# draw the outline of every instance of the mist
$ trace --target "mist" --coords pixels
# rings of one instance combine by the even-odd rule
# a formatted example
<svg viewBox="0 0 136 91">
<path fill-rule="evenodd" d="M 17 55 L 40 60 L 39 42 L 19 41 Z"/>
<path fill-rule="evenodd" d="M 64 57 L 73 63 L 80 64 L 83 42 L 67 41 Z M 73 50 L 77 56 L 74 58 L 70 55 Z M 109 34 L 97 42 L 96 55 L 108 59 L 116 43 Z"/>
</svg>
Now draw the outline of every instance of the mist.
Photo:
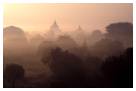
<svg viewBox="0 0 136 91">
<path fill-rule="evenodd" d="M 4 57 L 3 64 L 4 62 L 3 77 L 3 83 L 5 88 L 23 88 L 21 87 L 28 88 L 123 88 L 133 88 L 133 25 L 130 19 L 125 17 L 133 14 L 129 12 L 129 15 L 122 16 L 123 18 L 118 19 L 119 17 L 111 22 L 106 22 L 102 21 L 97 24 L 97 19 L 87 24 L 83 21 L 82 23 L 78 22 L 73 22 L 73 20 L 65 21 L 66 17 L 63 17 L 65 22 L 71 22 L 70 27 L 66 27 L 68 23 L 61 24 L 56 20 L 49 24 L 45 24 L 46 26 L 38 28 L 38 23 L 42 24 L 42 18 L 40 19 L 41 23 L 40 22 L 34 23 L 32 20 L 31 22 L 24 18 L 28 22 L 23 24 L 24 20 L 14 20 L 17 22 L 9 23 L 12 19 L 7 18 L 5 24 L 6 25 L 3 29 L 3 44 L 4 49 L 3 50 Z M 80 6 L 80 4 L 72 5 L 73 10 L 72 11 L 77 10 L 80 15 L 78 17 L 82 16 L 82 19 L 75 18 L 75 20 L 86 20 L 91 18 L 84 18 L 84 14 L 81 14 L 82 9 L 89 7 L 96 8 L 96 10 L 94 9 L 95 16 L 99 17 L 98 16 L 99 7 L 104 7 L 108 10 L 114 11 L 111 4 L 104 6 L 98 4 L 98 6 L 87 4 Z M 56 7 L 58 11 L 61 6 L 65 10 L 67 5 L 63 5 L 55 4 L 57 5 L 52 7 L 51 11 Z M 124 7 L 130 6 L 126 4 L 116 4 L 121 10 L 125 11 Z M 28 29 L 24 24 L 28 26 L 32 26 L 37 29 L 36 33 Z M 20 7 L 21 12 L 24 12 L 23 7 L 28 9 L 29 4 L 27 5 L 22 5 L 21 7 L 17 5 L 13 6 Z M 31 10 L 35 6 L 29 5 L 31 6 L 27 11 Z M 87 27 L 92 25 L 90 24 L 95 24 L 95 27 Z M 74 23 L 76 23 L 77 27 L 73 28 Z M 51 8 L 50 5 L 46 5 L 47 8 Z M 90 14 L 86 16 L 93 18 Z M 104 20 L 107 18 L 103 18 L 100 20 Z M 18 17 L 23 17 L 19 14 Z M 110 15 L 108 14 L 110 18 L 113 14 Z M 102 28 L 97 26 L 102 25 Z M 12 12 L 10 11 L 4 11 L 7 12 Z M 15 9 L 17 11 L 20 9 Z M 131 12 L 132 11 L 126 10 L 127 11 Z M 72 14 L 68 16 L 73 16 Z M 40 31 L 43 29 L 45 31 Z M 109 7 L 108 9 L 105 7 Z M 10 15 L 6 15 L 6 17 Z M 19 13 L 17 12 L 16 15 Z M 34 13 L 34 11 L 31 12 Z M 20 19 L 16 18 L 14 19 Z"/>
</svg>

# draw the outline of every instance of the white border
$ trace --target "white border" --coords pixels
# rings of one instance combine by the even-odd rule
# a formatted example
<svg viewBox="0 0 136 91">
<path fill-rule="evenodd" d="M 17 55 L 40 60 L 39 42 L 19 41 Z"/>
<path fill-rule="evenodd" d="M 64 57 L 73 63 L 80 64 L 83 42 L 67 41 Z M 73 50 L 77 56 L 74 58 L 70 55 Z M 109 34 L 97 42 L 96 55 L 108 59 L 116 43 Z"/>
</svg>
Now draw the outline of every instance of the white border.
<svg viewBox="0 0 136 91">
<path fill-rule="evenodd" d="M 3 12 L 2 3 L 0 3 L 0 89 L 3 85 L 3 82 L 2 84 L 3 78 Z"/>
<path fill-rule="evenodd" d="M 136 0 L 1 0 L 2 2 L 7 3 L 132 3 Z"/>
<path fill-rule="evenodd" d="M 5 91 L 3 90 L 8 91 L 13 89 L 5 88 L 3 88 L 3 12 L 2 5 L 5 3 L 131 3 L 135 4 L 132 6 L 136 6 L 135 0 L 0 0 L 0 91 Z M 89 89 L 85 88 L 86 89 L 81 88 L 71 89 L 73 88 L 65 89 L 63 88 L 59 89 L 55 89 L 45 88 L 47 89 L 41 88 L 39 89 L 39 88 L 32 88 L 32 90 L 37 91 L 38 89 L 40 90 L 42 91 L 49 90 L 67 91 L 72 90 L 76 90 L 78 91 L 85 90 L 89 91 L 94 90 L 96 91 L 100 89 L 98 89 L 94 88 Z M 116 89 L 118 88 L 110 89 L 112 88 L 101 89 L 100 90 L 108 91 L 123 90 L 121 91 L 134 90 L 135 86 L 135 79 L 136 75 L 135 68 L 136 70 L 135 63 L 135 59 L 136 61 L 135 54 L 134 52 L 134 62 L 133 60 L 134 64 L 134 79 L 133 77 L 134 81 L 134 85 L 133 90 L 132 88 L 128 89 L 130 88 L 126 88 Z M 133 48 L 135 53 L 136 50 L 135 47 L 136 45 L 135 40 L 136 42 L 135 38 L 136 40 L 135 30 L 136 30 L 135 26 L 136 22 L 136 14 L 135 10 L 136 12 L 136 7 L 134 7 L 133 14 L 134 17 L 133 22 L 134 29 L 132 30 L 134 30 L 133 34 L 134 34 L 133 44 L 134 48 Z M 19 91 L 30 90 L 27 88 L 21 89 L 17 88 L 12 90 L 16 91 L 21 90 Z"/>
</svg>

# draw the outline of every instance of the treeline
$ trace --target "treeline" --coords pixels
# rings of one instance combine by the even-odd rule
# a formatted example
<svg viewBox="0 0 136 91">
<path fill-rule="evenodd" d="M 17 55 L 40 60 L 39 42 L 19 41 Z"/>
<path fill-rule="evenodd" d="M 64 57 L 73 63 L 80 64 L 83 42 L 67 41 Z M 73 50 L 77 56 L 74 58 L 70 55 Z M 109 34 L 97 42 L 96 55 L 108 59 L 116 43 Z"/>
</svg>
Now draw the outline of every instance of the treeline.
<svg viewBox="0 0 136 91">
<path fill-rule="evenodd" d="M 32 80 L 25 78 L 25 71 L 22 66 L 15 64 L 13 64 L 7 65 L 6 69 L 4 71 L 4 87 L 50 87 L 96 87 L 125 87 L 125 88 L 129 87 L 133 87 L 133 58 L 132 53 L 133 55 L 133 50 L 132 48 L 128 48 L 124 53 L 119 56 L 113 56 L 106 58 L 103 62 L 102 60 L 97 58 L 98 57 L 92 57 L 88 56 L 86 60 L 83 61 L 83 60 L 73 54 L 68 52 L 69 51 L 63 51 L 59 48 L 58 48 L 51 50 L 51 59 L 46 62 L 44 61 L 47 60 L 43 58 L 42 60 L 45 64 L 49 66 L 52 72 L 52 74 L 51 76 L 47 78 L 45 77 L 41 78 L 41 76 L 39 76 L 39 79 L 43 79 L 42 81 L 29 84 L 31 83 L 28 82 Z"/>
<path fill-rule="evenodd" d="M 91 87 L 95 88 L 104 87 L 123 87 L 127 88 L 129 87 L 133 87 L 133 27 L 131 23 L 115 23 L 107 26 L 106 31 L 107 32 L 103 34 L 99 32 L 91 33 L 94 35 L 88 36 L 90 35 L 86 35 L 82 38 L 84 38 L 82 45 L 79 46 L 77 42 L 73 39 L 74 33 L 72 36 L 68 35 L 58 36 L 58 38 L 54 41 L 49 40 L 51 39 L 44 39 L 37 37 L 40 39 L 41 43 L 37 39 L 33 45 L 32 41 L 31 43 L 32 43 L 30 47 L 34 49 L 36 54 L 40 60 L 39 62 L 42 62 L 49 71 L 36 76 L 37 77 L 27 77 L 25 74 L 26 70 L 24 68 L 21 64 L 14 63 L 6 65 L 4 65 L 4 87 L 47 87 L 51 88 L 53 87 L 70 88 L 68 87 L 74 88 L 78 87 L 79 88 L 85 87 L 89 88 Z M 8 60 L 13 59 L 17 60 L 16 59 L 16 55 L 13 56 L 4 56 L 4 59 Z M 25 58 L 29 55 L 23 55 L 22 58 Z M 94 39 L 93 44 L 91 43 L 92 39 L 93 37 Z M 40 44 L 38 45 L 34 46 L 35 43 L 36 44 L 38 43 Z M 28 52 L 31 51 L 28 47 Z"/>
</svg>

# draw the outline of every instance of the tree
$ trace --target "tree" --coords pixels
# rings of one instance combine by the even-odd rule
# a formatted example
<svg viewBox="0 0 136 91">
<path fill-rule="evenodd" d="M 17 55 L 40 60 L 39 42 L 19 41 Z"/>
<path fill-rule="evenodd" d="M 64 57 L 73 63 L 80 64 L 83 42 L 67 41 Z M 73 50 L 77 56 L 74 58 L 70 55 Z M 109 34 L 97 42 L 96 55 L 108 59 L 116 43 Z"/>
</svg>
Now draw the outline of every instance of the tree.
<svg viewBox="0 0 136 91">
<path fill-rule="evenodd" d="M 58 46 L 59 47 L 63 50 L 67 50 L 72 53 L 76 53 L 78 45 L 77 44 L 71 37 L 67 35 L 65 35 L 58 37 L 57 41 L 56 42 L 56 43 Z"/>
<path fill-rule="evenodd" d="M 87 42 L 88 40 L 88 45 L 91 46 L 97 42 L 98 41 L 102 39 L 103 37 L 103 33 L 99 30 L 95 30 L 90 34 L 88 34 L 87 38 L 88 38 Z"/>
<path fill-rule="evenodd" d="M 105 84 L 102 83 L 104 82 L 101 70 L 101 65 L 103 61 L 103 60 L 100 59 L 96 57 L 94 57 L 90 55 L 87 55 L 89 56 L 85 59 L 87 60 L 84 60 L 84 64 L 85 72 L 86 76 L 85 74 L 86 78 L 86 82 L 84 83 L 86 83 L 86 87 L 105 87 Z"/>
<path fill-rule="evenodd" d="M 16 64 L 9 64 L 5 67 L 4 72 L 4 77 L 5 87 L 8 87 L 6 86 L 11 87 L 15 87 L 16 81 L 18 80 L 22 80 L 24 78 L 25 72 L 24 68 L 20 65 Z"/>
<path fill-rule="evenodd" d="M 82 63 L 81 59 L 76 56 L 73 54 L 67 51 L 64 51 L 60 48 L 54 48 L 56 49 L 52 49 L 51 52 L 51 57 L 50 55 L 51 59 L 48 62 L 49 67 L 51 70 L 53 74 L 50 80 L 50 83 L 51 87 L 76 87 L 82 84 L 83 86 L 83 83 L 81 83 L 83 80 L 83 74 L 84 76 L 83 70 Z M 44 59 L 43 60 L 44 62 Z"/>
<path fill-rule="evenodd" d="M 109 80 L 108 81 L 111 83 L 111 87 L 133 87 L 133 50 L 132 48 L 128 48 L 122 55 L 115 57 L 108 57 L 104 63 L 103 62 L 102 69 L 105 75 L 105 78 Z"/>
<path fill-rule="evenodd" d="M 20 44 L 21 46 L 24 42 L 24 44 L 28 43 L 25 32 L 24 33 L 23 29 L 20 28 L 15 26 L 9 26 L 7 27 L 6 27 L 2 30 L 5 30 L 3 32 L 4 36 L 4 40 L 5 42 L 9 42 L 9 43 L 14 45 L 15 46 L 14 44 L 17 43 L 22 43 Z"/>
<path fill-rule="evenodd" d="M 124 49 L 124 48 L 121 42 L 119 41 L 106 38 L 105 39 L 101 39 L 101 40 L 97 42 L 92 46 L 90 52 L 91 50 L 91 55 L 93 55 L 101 58 L 105 58 L 109 56 L 113 56 L 120 55 Z"/>
<path fill-rule="evenodd" d="M 39 46 L 39 48 L 37 54 L 38 55 L 41 57 L 41 60 L 45 65 L 48 64 L 48 63 L 51 59 L 51 50 L 55 48 L 56 48 L 56 44 L 52 41 L 46 41 L 42 42 Z"/>
<path fill-rule="evenodd" d="M 5 27 L 3 30 L 4 40 L 3 39 L 4 48 L 4 52 L 6 55 L 6 57 L 9 56 L 13 55 L 11 56 L 14 57 L 18 57 L 16 56 L 21 57 L 20 59 L 24 58 L 23 57 L 23 56 L 27 56 L 29 52 L 27 51 L 26 53 L 26 50 L 29 50 L 30 49 L 28 40 L 27 39 L 26 34 L 23 29 L 20 28 L 15 26 L 7 26 L 9 27 Z"/>
<path fill-rule="evenodd" d="M 124 46 L 125 44 L 126 49 L 128 47 L 132 47 L 133 45 L 133 25 L 131 23 L 125 22 L 121 22 L 119 23 L 113 23 L 107 26 L 106 29 L 107 32 L 106 37 L 109 38 L 116 40 L 117 40 L 123 43 Z"/>
</svg>

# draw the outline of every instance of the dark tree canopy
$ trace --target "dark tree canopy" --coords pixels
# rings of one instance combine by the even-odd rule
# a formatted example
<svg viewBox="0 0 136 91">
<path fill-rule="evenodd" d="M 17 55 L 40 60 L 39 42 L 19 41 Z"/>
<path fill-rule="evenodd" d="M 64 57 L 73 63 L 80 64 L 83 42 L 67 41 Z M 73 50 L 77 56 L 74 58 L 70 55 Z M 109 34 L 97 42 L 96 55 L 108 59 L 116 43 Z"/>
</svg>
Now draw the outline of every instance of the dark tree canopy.
<svg viewBox="0 0 136 91">
<path fill-rule="evenodd" d="M 112 56 L 114 57 L 108 57 L 102 66 L 102 69 L 106 77 L 106 80 L 107 78 L 110 82 L 111 80 L 111 87 L 133 87 L 133 55 L 132 57 L 133 53 L 132 50 L 133 50 L 132 48 L 128 48 L 122 55 L 116 57 Z"/>
<path fill-rule="evenodd" d="M 106 27 L 108 33 L 115 34 L 116 35 L 120 35 L 120 36 L 125 34 L 130 35 L 133 31 L 133 25 L 130 23 L 126 23 L 128 22 L 124 23 L 123 22 L 121 23 L 115 23 L 111 24 Z"/>
<path fill-rule="evenodd" d="M 99 57 L 103 57 L 101 58 L 110 56 L 115 55 L 113 56 L 117 55 L 121 54 L 121 53 L 123 50 L 124 49 L 122 43 L 118 41 L 109 39 L 104 38 L 106 39 L 102 39 L 94 44 L 91 49 L 91 55 L 92 55 Z"/>
<path fill-rule="evenodd" d="M 51 54 L 52 58 L 52 62 L 51 60 L 50 65 L 51 67 L 54 72 L 63 71 L 62 73 L 72 72 L 72 71 L 76 70 L 76 72 L 78 68 L 79 69 L 81 64 L 81 60 L 79 58 L 72 54 L 67 51 L 63 51 L 59 48 L 55 48 L 57 49 L 52 50 Z"/>
<path fill-rule="evenodd" d="M 15 82 L 18 80 L 20 80 L 24 78 L 25 72 L 24 68 L 21 66 L 17 64 L 9 64 L 5 67 L 4 72 L 4 80 L 8 83 L 6 84 L 10 84 L 13 88 L 15 86 Z"/>
<path fill-rule="evenodd" d="M 81 85 L 80 81 L 83 80 L 83 74 L 84 76 L 83 70 L 82 63 L 81 59 L 74 55 L 74 54 L 67 52 L 69 51 L 64 51 L 60 48 L 55 48 L 57 49 L 52 49 L 51 54 L 51 60 L 48 61 L 49 66 L 51 70 L 53 73 L 53 78 L 51 78 L 52 82 L 51 80 L 51 85 L 54 87 L 71 87 Z"/>
<path fill-rule="evenodd" d="M 124 23 L 114 23 L 107 26 L 106 29 L 107 32 L 106 37 L 109 38 L 116 40 L 117 40 L 123 43 L 123 45 L 127 48 L 128 47 L 132 47 L 133 45 L 133 25 L 130 23 L 126 23 L 128 22 Z"/>
</svg>

